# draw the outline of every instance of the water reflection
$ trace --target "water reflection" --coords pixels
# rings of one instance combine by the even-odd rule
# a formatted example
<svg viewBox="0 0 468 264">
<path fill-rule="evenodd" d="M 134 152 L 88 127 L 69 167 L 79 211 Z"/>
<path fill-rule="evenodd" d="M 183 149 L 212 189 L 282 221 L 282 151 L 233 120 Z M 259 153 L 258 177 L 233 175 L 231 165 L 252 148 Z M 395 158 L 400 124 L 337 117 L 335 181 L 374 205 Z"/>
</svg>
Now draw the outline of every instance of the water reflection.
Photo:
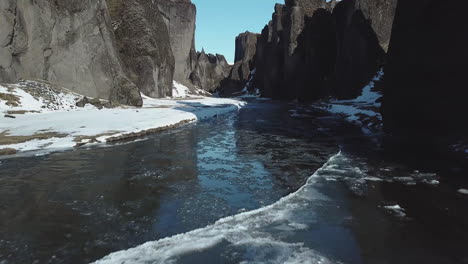
<svg viewBox="0 0 468 264">
<path fill-rule="evenodd" d="M 223 217 L 270 204 L 301 186 L 305 181 L 336 149 L 336 144 L 318 139 L 312 142 L 306 132 L 318 124 L 307 125 L 302 121 L 292 119 L 283 113 L 290 106 L 282 104 L 252 104 L 238 114 L 227 115 L 176 130 L 150 137 L 146 140 L 112 147 L 84 149 L 36 157 L 26 157 L 2 161 L 0 176 L 0 260 L 19 262 L 81 263 L 95 260 L 113 251 L 128 248 L 145 242 L 185 232 L 208 225 Z"/>
</svg>

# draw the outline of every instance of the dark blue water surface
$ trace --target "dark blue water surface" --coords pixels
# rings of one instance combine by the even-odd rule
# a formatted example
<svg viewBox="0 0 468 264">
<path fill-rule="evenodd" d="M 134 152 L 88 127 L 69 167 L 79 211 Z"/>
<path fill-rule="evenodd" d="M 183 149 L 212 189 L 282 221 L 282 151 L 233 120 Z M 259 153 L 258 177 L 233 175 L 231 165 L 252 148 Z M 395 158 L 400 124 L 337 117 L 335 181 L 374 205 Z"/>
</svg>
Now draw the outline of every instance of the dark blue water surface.
<svg viewBox="0 0 468 264">
<path fill-rule="evenodd" d="M 467 171 L 462 168 L 434 171 L 391 159 L 358 129 L 344 122 L 338 117 L 299 105 L 266 101 L 253 101 L 237 113 L 232 113 L 146 138 L 136 142 L 62 152 L 41 156 L 21 157 L 0 160 L 0 263 L 86 263 L 98 260 L 113 252 L 134 247 L 148 241 L 154 241 L 151 250 L 135 251 L 105 259 L 119 264 L 125 259 L 131 263 L 468 263 L 468 197 L 456 191 L 467 183 L 462 176 Z M 291 109 L 302 109 L 302 114 L 291 116 Z M 391 210 L 396 205 L 404 209 Z M 230 220 L 224 217 L 238 215 Z"/>
</svg>

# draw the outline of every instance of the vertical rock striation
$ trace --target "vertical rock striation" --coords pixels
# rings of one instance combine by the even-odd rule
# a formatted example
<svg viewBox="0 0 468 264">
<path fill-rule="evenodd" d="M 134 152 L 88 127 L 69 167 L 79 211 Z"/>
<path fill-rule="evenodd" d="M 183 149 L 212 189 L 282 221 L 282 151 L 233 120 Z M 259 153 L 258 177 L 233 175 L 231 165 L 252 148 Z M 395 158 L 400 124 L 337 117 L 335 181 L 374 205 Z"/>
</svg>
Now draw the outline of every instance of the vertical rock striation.
<svg viewBox="0 0 468 264">
<path fill-rule="evenodd" d="M 127 73 L 131 81 L 137 85 L 141 92 L 148 96 L 158 98 L 172 95 L 172 82 L 174 74 L 174 62 L 168 30 L 159 11 L 157 1 L 137 0 L 107 0 L 111 13 L 117 43 L 118 51 L 123 62 Z"/>
<path fill-rule="evenodd" d="M 360 95 L 362 89 L 384 64 L 391 33 L 391 29 L 396 6 L 396 0 L 345 0 L 338 3 L 333 10 L 333 15 L 336 23 L 337 41 L 337 48 L 335 72 L 336 82 L 333 91 L 333 95 L 340 99 L 347 99 L 356 97 Z"/>
<path fill-rule="evenodd" d="M 228 64 L 224 56 L 217 54 L 216 55 L 210 54 L 206 54 L 202 49 L 202 52 L 198 52 L 196 56 L 196 60 L 194 63 L 194 69 L 191 74 L 189 80 L 190 78 L 191 83 L 199 88 L 210 92 L 214 92 L 220 87 L 220 83 L 226 78 L 227 78 L 232 67 Z"/>
<path fill-rule="evenodd" d="M 142 105 L 142 100 L 137 88 L 126 76 L 117 52 L 110 19 L 105 0 L 85 0 L 81 1 L 65 0 L 58 1 L 48 0 L 29 1 L 25 0 L 1 0 L 0 8 L 0 81 L 7 82 L 15 82 L 21 78 L 30 79 L 43 79 L 67 88 L 84 95 L 112 100 L 131 105 Z"/>
<path fill-rule="evenodd" d="M 316 98 L 323 94 L 331 71 L 333 71 L 333 65 L 335 49 L 335 37 L 332 16 L 324 0 L 304 1 L 294 1 L 290 0 L 284 5 L 277 4 L 271 21 L 263 30 L 257 46 L 257 71 L 254 85 L 262 90 L 264 96 L 280 99 L 309 99 Z"/>
</svg>

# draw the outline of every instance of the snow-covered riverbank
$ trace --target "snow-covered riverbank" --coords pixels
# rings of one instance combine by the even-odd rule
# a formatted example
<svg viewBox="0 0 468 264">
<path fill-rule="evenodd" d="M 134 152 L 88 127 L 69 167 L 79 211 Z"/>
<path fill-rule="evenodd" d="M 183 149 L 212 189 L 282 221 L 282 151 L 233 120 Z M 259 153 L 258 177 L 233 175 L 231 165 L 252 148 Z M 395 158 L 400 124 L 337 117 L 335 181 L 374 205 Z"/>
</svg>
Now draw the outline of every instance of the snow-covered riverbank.
<svg viewBox="0 0 468 264">
<path fill-rule="evenodd" d="M 99 109 L 95 106 L 88 104 L 82 108 L 75 106 L 76 102 L 81 99 L 81 96 L 65 90 L 58 91 L 43 84 L 36 84 L 32 82 L 26 82 L 21 84 L 0 86 L 0 146 L 0 153 L 11 154 L 18 152 L 41 150 L 57 150 L 76 147 L 88 144 L 95 144 L 127 138 L 131 138 L 171 128 L 186 123 L 223 114 L 232 111 L 236 111 L 245 104 L 241 100 L 194 96 L 186 95 L 187 90 L 180 84 L 174 84 L 174 93 L 182 97 L 167 99 L 155 99 L 144 96 L 144 107 L 138 108 L 123 106 Z M 37 87 L 29 88 L 34 85 L 39 86 L 44 91 L 40 94 L 33 94 Z"/>
</svg>

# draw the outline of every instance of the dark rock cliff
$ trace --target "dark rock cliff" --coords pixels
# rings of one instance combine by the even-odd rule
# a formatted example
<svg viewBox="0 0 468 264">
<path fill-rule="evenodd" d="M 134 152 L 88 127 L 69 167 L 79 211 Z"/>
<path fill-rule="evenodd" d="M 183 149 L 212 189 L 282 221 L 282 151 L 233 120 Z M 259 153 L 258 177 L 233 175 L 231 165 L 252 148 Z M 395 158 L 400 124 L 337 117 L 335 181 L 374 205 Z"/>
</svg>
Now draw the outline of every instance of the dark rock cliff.
<svg viewBox="0 0 468 264">
<path fill-rule="evenodd" d="M 207 54 L 203 51 L 201 52 L 197 52 L 196 59 L 194 62 L 194 68 L 189 78 L 192 84 L 199 88 L 210 92 L 214 92 L 220 87 L 220 83 L 226 78 L 227 78 L 232 67 L 227 62 L 224 56 L 219 54 L 214 55 L 212 54 Z"/>
<path fill-rule="evenodd" d="M 240 92 L 245 88 L 249 90 L 253 88 L 253 86 L 246 87 L 252 77 L 251 74 L 255 67 L 256 51 L 258 39 L 259 35 L 254 33 L 248 32 L 239 34 L 236 38 L 235 43 L 235 62 L 230 71 L 228 77 L 223 80 L 220 84 L 219 92 L 221 96 L 226 96 L 233 95 Z"/>
<path fill-rule="evenodd" d="M 15 82 L 22 78 L 27 79 L 42 79 L 70 89 L 78 93 L 92 97 L 98 97 L 132 105 L 142 105 L 142 100 L 136 86 L 127 78 L 118 55 L 110 18 L 105 0 L 85 0 L 81 1 L 65 0 L 58 1 L 48 0 L 27 1 L 17 0 L 1 0 L 0 5 L 0 82 Z"/>
<path fill-rule="evenodd" d="M 468 95 L 468 87 L 466 83 L 466 72 L 468 68 L 468 26 L 465 15 L 468 5 L 465 1 L 412 0 L 410 1 L 399 1 L 395 18 L 394 26 L 388 54 L 388 62 L 385 68 L 384 112 L 384 126 L 387 131 L 398 137 L 406 136 L 412 140 L 426 137 L 456 136 L 466 137 L 468 133 L 467 101 Z M 426 143 L 432 142 L 426 139 Z"/>
<path fill-rule="evenodd" d="M 256 55 L 256 67 L 255 86 L 261 89 L 263 96 L 287 100 L 292 99 L 309 100 L 318 99 L 328 95 L 332 95 L 338 98 L 352 98 L 358 96 L 362 89 L 385 62 L 385 52 L 388 46 L 396 2 L 396 0 L 345 0 L 338 2 L 334 1 L 327 3 L 323 0 L 304 1 L 296 0 L 290 0 L 284 5 L 277 4 L 271 21 L 264 29 L 258 41 Z"/>
<path fill-rule="evenodd" d="M 144 0 L 107 0 L 111 12 L 119 54 L 125 66 L 127 74 L 131 80 L 137 85 L 141 92 L 148 96 L 158 98 L 172 95 L 172 83 L 174 72 L 174 59 L 172 52 L 171 45 L 167 28 L 159 11 L 157 2 Z"/>
<path fill-rule="evenodd" d="M 180 83 L 187 84 L 191 73 L 195 67 L 197 58 L 196 55 L 194 42 L 195 38 L 196 10 L 196 6 L 189 0 L 159 0 L 158 4 L 160 11 L 167 26 L 169 34 L 170 42 L 175 61 L 175 66 L 174 79 Z"/>
<path fill-rule="evenodd" d="M 335 48 L 335 37 L 331 13 L 325 9 L 326 5 L 324 0 L 317 0 L 313 1 L 286 1 L 286 5 L 277 4 L 271 21 L 264 29 L 257 45 L 255 86 L 261 89 L 264 96 L 279 99 L 308 99 L 318 97 L 322 94 L 326 86 L 322 83 L 327 81 L 333 68 Z"/>
</svg>

